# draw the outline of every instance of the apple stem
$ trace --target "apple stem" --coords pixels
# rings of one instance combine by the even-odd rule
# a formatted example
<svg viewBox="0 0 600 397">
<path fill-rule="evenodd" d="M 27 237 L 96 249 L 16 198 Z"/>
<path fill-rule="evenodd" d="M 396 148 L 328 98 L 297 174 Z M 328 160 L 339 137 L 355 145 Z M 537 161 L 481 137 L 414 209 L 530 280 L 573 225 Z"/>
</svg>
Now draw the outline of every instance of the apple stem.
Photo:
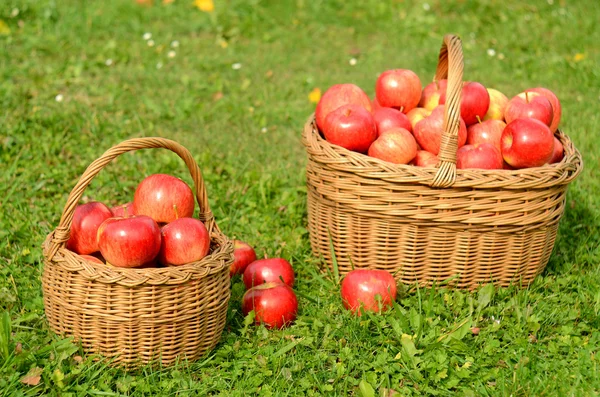
<svg viewBox="0 0 600 397">
<path fill-rule="evenodd" d="M 482 121 L 479 115 L 476 115 L 476 119 L 477 119 L 479 124 L 483 123 L 482 122 Z"/>
<path fill-rule="evenodd" d="M 527 103 L 529 103 L 528 91 L 525 91 L 526 104 Z"/>
<path fill-rule="evenodd" d="M 126 204 L 123 208 L 123 215 L 126 219 L 128 216 L 127 206 Z"/>
<path fill-rule="evenodd" d="M 399 112 L 403 112 L 404 108 L 404 106 L 401 106 L 399 110 L 401 111 Z"/>
<path fill-rule="evenodd" d="M 173 208 L 175 212 L 175 218 L 178 219 L 179 219 L 178 211 L 177 209 L 177 205 L 173 205 Z"/>
</svg>

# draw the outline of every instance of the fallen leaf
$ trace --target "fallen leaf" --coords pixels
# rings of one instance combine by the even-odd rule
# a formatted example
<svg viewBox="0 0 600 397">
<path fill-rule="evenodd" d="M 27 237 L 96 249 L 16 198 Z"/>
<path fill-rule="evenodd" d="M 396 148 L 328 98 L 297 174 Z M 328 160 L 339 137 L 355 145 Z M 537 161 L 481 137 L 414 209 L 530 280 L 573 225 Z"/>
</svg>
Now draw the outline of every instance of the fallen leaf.
<svg viewBox="0 0 600 397">
<path fill-rule="evenodd" d="M 212 97 L 214 101 L 218 101 L 222 99 L 224 96 L 224 94 L 220 91 L 215 93 L 214 93 Z"/>
<path fill-rule="evenodd" d="M 210 12 L 214 11 L 214 4 L 213 0 L 195 0 L 193 5 L 202 11 L 206 12 Z"/>
<path fill-rule="evenodd" d="M 136 2 L 138 5 L 147 6 L 152 6 L 153 4 L 153 0 L 136 0 Z"/>
<path fill-rule="evenodd" d="M 319 87 L 315 88 L 309 93 L 308 98 L 310 102 L 314 103 L 318 103 L 321 97 L 321 91 Z"/>
<path fill-rule="evenodd" d="M 0 35 L 8 35 L 11 33 L 11 29 L 10 28 L 6 23 L 5 21 L 1 20 L 0 21 Z"/>
<path fill-rule="evenodd" d="M 22 379 L 21 377 L 21 383 L 26 384 L 32 386 L 37 386 L 41 380 L 41 373 L 43 372 L 43 368 L 35 367 L 30 370 Z"/>
<path fill-rule="evenodd" d="M 167 5 L 170 4 L 174 3 L 175 0 L 163 0 L 162 3 L 163 4 Z"/>
<path fill-rule="evenodd" d="M 480 331 L 480 328 L 476 327 L 472 327 L 471 330 L 472 334 L 474 335 L 478 335 Z"/>
<path fill-rule="evenodd" d="M 271 70 L 270 70 L 266 72 L 265 75 L 266 78 L 271 78 L 273 76 L 274 72 Z"/>
</svg>

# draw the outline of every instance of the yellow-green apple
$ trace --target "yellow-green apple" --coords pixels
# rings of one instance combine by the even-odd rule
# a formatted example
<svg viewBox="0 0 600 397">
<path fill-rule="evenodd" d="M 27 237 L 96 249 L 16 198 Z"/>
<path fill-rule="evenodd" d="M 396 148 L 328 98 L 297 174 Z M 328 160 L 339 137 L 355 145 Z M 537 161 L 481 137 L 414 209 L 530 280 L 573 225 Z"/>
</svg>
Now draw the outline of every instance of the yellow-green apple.
<svg viewBox="0 0 600 397">
<path fill-rule="evenodd" d="M 344 307 L 360 317 L 365 311 L 377 312 L 382 312 L 393 306 L 397 293 L 396 281 L 390 273 L 384 270 L 357 269 L 347 273 L 342 282 L 341 287 L 341 295 Z"/>
<path fill-rule="evenodd" d="M 158 225 L 151 217 L 143 215 L 128 216 L 130 217 L 109 218 L 102 223 L 98 229 L 97 239 L 100 252 L 107 262 L 114 266 L 121 267 L 135 267 L 146 264 L 156 258 L 161 248 L 161 233 Z"/>
<path fill-rule="evenodd" d="M 110 207 L 114 217 L 126 217 L 131 215 L 135 215 L 133 208 L 133 203 L 131 202 L 127 202 L 129 203 L 122 204 L 114 207 Z"/>
<path fill-rule="evenodd" d="M 421 148 L 438 156 L 439 153 L 443 129 L 445 105 L 440 105 L 432 111 L 430 115 L 417 123 L 413 131 L 415 137 L 417 142 Z M 464 122 L 461 117 L 459 120 L 458 143 L 458 147 L 462 146 L 466 143 L 467 135 L 467 130 Z"/>
<path fill-rule="evenodd" d="M 323 131 L 326 117 L 332 112 L 344 105 L 352 104 L 360 106 L 370 112 L 372 110 L 370 98 L 368 96 L 361 88 L 353 84 L 338 84 L 330 87 L 322 96 L 317 105 L 315 112 L 315 117 L 317 125 L 320 131 Z"/>
<path fill-rule="evenodd" d="M 564 155 L 564 148 L 562 144 L 559 139 L 555 136 L 554 137 L 554 149 L 552 157 L 550 161 L 548 162 L 551 164 L 556 163 L 561 161 Z"/>
<path fill-rule="evenodd" d="M 424 167 L 434 167 L 438 164 L 439 160 L 438 156 L 432 153 L 428 152 L 424 150 L 418 150 L 415 157 L 410 164 L 415 166 Z"/>
<path fill-rule="evenodd" d="M 467 126 L 476 123 L 478 119 L 482 119 L 484 117 L 488 110 L 490 102 L 490 97 L 486 88 L 481 84 L 477 82 L 464 82 L 462 88 L 460 108 L 460 113 L 461 117 Z M 446 104 L 446 90 L 444 89 L 440 97 L 439 104 Z"/>
<path fill-rule="evenodd" d="M 377 138 L 371 145 L 368 151 L 368 155 L 382 160 L 396 164 L 407 164 L 416 156 L 417 148 L 417 144 L 413 135 L 407 130 L 403 128 L 395 128 L 386 131 Z"/>
<path fill-rule="evenodd" d="M 208 254 L 210 246 L 210 237 L 208 231 L 203 222 L 198 219 L 187 217 L 177 219 L 167 224 L 161 228 L 161 248 L 158 257 L 160 263 L 167 266 L 178 266 L 201 260 Z"/>
<path fill-rule="evenodd" d="M 546 88 L 541 87 L 537 87 L 527 90 L 527 91 L 539 93 L 545 97 L 549 100 L 552 106 L 553 112 L 553 118 L 551 123 L 550 128 L 553 133 L 557 130 L 560 122 L 562 111 L 561 104 L 556 94 L 550 90 Z"/>
<path fill-rule="evenodd" d="M 503 169 L 503 158 L 500 149 L 490 143 L 481 143 L 472 145 L 468 144 L 458 149 L 456 165 L 457 169 Z"/>
<path fill-rule="evenodd" d="M 243 274 L 248 265 L 256 260 L 256 255 L 255 251 L 252 246 L 247 243 L 243 241 L 238 240 L 234 240 L 234 261 L 230 267 L 230 277 L 232 277 L 236 274 Z"/>
<path fill-rule="evenodd" d="M 323 133 L 327 141 L 333 144 L 341 146 L 349 150 L 366 153 L 370 145 L 377 137 L 377 128 L 372 114 L 362 106 L 352 104 L 342 106 L 328 114 L 323 125 Z"/>
<path fill-rule="evenodd" d="M 483 118 L 484 121 L 492 119 L 499 120 L 504 120 L 504 113 L 506 106 L 508 102 L 508 98 L 501 92 L 495 89 L 487 88 L 490 98 L 490 102 L 489 107 L 487 112 Z"/>
<path fill-rule="evenodd" d="M 511 166 L 517 169 L 542 166 L 551 160 L 554 150 L 554 137 L 548 126 L 539 120 L 532 118 L 520 118 L 508 123 L 503 132 L 501 140 L 501 150 L 504 160 Z"/>
<path fill-rule="evenodd" d="M 242 312 L 245 317 L 253 310 L 255 315 L 254 320 L 254 324 L 262 324 L 271 329 L 275 328 L 280 329 L 290 324 L 296 319 L 298 308 L 298 303 L 297 298 L 292 288 L 285 284 L 279 283 L 265 283 L 250 289 L 242 296 Z"/>
<path fill-rule="evenodd" d="M 375 90 L 377 99 L 380 105 L 384 107 L 391 107 L 399 109 L 404 113 L 407 113 L 418 105 L 420 100 L 422 87 L 419 77 L 413 71 L 405 69 L 388 70 L 380 74 L 376 82 Z"/>
<path fill-rule="evenodd" d="M 403 128 L 412 133 L 412 126 L 406 114 L 403 113 L 396 109 L 392 108 L 380 108 L 372 112 L 373 116 L 377 129 L 378 136 L 384 132 L 391 129 L 398 128 Z"/>
<path fill-rule="evenodd" d="M 536 119 L 549 126 L 552 124 L 553 116 L 553 110 L 550 101 L 544 96 L 536 92 L 525 91 L 510 99 L 506 106 L 504 116 L 507 124 L 519 118 L 531 118 Z"/>
<path fill-rule="evenodd" d="M 441 80 L 432 82 L 425 87 L 422 92 L 420 100 L 418 106 L 430 110 L 432 110 L 439 105 L 440 97 L 442 92 L 445 92 L 447 86 L 447 82 L 446 78 Z"/>
<path fill-rule="evenodd" d="M 411 123 L 412 129 L 411 131 L 414 131 L 414 128 L 419 121 L 428 116 L 431 114 L 431 110 L 420 107 L 418 107 L 413 109 L 407 113 L 407 117 Z"/>
<path fill-rule="evenodd" d="M 247 289 L 248 289 L 261 284 L 271 282 L 282 282 L 292 287 L 295 280 L 293 268 L 289 262 L 282 258 L 268 258 L 254 261 L 248 265 L 243 274 L 243 281 Z"/>
<path fill-rule="evenodd" d="M 99 250 L 96 238 L 99 226 L 107 219 L 113 217 L 111 210 L 104 204 L 99 202 L 91 202 L 86 204 L 78 205 L 75 209 L 72 222 L 69 239 L 66 244 L 66 248 L 78 254 L 91 254 Z"/>
<path fill-rule="evenodd" d="M 134 195 L 133 206 L 133 210 L 136 215 L 145 215 L 151 217 L 158 223 L 168 223 L 178 218 L 192 217 L 195 205 L 194 196 L 189 186 L 182 180 L 173 176 L 165 174 L 156 174 L 146 177 L 137 187 Z"/>
<path fill-rule="evenodd" d="M 495 119 L 490 119 L 485 121 L 479 122 L 472 125 L 467 128 L 467 142 L 465 143 L 472 145 L 484 143 L 490 143 L 497 147 L 501 151 L 501 144 L 500 144 L 502 133 L 507 124 L 504 121 Z"/>
</svg>

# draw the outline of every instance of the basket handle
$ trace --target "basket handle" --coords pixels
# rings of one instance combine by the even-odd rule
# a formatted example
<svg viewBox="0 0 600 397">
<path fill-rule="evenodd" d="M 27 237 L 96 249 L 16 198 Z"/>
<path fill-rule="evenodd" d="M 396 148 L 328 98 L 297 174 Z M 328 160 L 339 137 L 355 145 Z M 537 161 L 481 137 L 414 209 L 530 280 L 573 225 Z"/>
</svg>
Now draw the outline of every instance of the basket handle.
<svg viewBox="0 0 600 397">
<path fill-rule="evenodd" d="M 204 222 L 210 235 L 214 231 L 219 231 L 209 206 L 207 193 L 200 169 L 189 151 L 177 142 L 162 138 L 154 137 L 152 138 L 136 138 L 127 140 L 111 148 L 89 165 L 75 186 L 70 193 L 63 211 L 58 227 L 54 230 L 49 249 L 49 257 L 53 257 L 60 248 L 64 247 L 69 238 L 71 226 L 75 209 L 85 190 L 91 182 L 106 165 L 121 154 L 142 149 L 163 148 L 170 150 L 183 159 L 192 177 L 195 189 L 195 195 L 200 210 L 199 219 Z"/>
<path fill-rule="evenodd" d="M 456 158 L 458 147 L 458 133 L 460 124 L 460 107 L 462 92 L 463 66 L 463 56 L 461 39 L 455 35 L 449 34 L 444 36 L 443 43 L 440 51 L 437 68 L 434 80 L 448 79 L 445 107 L 443 130 L 440 147 L 439 157 L 438 170 L 431 184 L 432 187 L 448 187 L 454 185 L 456 178 Z"/>
</svg>

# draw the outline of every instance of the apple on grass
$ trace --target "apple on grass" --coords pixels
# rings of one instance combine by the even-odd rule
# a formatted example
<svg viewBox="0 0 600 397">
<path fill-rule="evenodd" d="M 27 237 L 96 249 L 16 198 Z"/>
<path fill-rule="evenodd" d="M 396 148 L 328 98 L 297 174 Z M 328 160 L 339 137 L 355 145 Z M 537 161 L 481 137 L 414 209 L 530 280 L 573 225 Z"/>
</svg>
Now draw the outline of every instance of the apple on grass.
<svg viewBox="0 0 600 397">
<path fill-rule="evenodd" d="M 397 290 L 396 281 L 390 273 L 384 270 L 358 269 L 347 273 L 342 282 L 341 287 L 341 295 L 343 302 L 345 308 L 350 310 L 360 317 L 365 311 L 378 312 L 384 311 L 391 307 L 396 298 Z"/>
<path fill-rule="evenodd" d="M 412 128 L 411 132 L 414 132 L 414 127 L 415 129 L 416 124 L 424 118 L 429 116 L 431 114 L 431 110 L 426 109 L 421 107 L 418 107 L 413 109 L 407 113 L 407 117 L 409 120 L 411 124 Z"/>
<path fill-rule="evenodd" d="M 554 136 L 547 125 L 537 119 L 531 118 L 521 118 L 508 123 L 502 134 L 501 142 L 502 146 L 501 150 L 504 160 L 512 167 L 517 169 L 542 166 L 551 160 L 554 152 Z"/>
<path fill-rule="evenodd" d="M 255 324 L 263 324 L 269 329 L 275 328 L 280 329 L 292 323 L 296 319 L 298 308 L 298 303 L 296 295 L 290 286 L 280 283 L 271 282 L 256 286 L 250 289 L 243 295 L 242 302 L 242 312 L 245 317 L 253 310 L 255 315 L 254 320 Z"/>
<path fill-rule="evenodd" d="M 247 243 L 243 241 L 238 240 L 234 240 L 234 261 L 230 267 L 230 277 L 232 277 L 236 274 L 243 274 L 248 265 L 256 260 L 256 255 L 255 251 L 252 246 Z"/>
<path fill-rule="evenodd" d="M 553 112 L 552 105 L 548 99 L 537 92 L 525 91 L 510 99 L 506 106 L 504 115 L 507 125 L 518 118 L 532 118 L 540 121 L 550 127 L 553 119 Z"/>
<path fill-rule="evenodd" d="M 445 105 L 440 105 L 432 111 L 430 115 L 417 123 L 413 132 L 417 142 L 421 148 L 435 155 L 439 154 L 443 129 Z M 467 130 L 464 122 L 461 118 L 459 122 L 458 141 L 458 147 L 462 146 L 466 143 L 467 135 Z"/>
<path fill-rule="evenodd" d="M 377 128 L 372 114 L 364 108 L 359 105 L 345 105 L 332 112 L 326 117 L 322 131 L 326 140 L 331 143 L 356 152 L 366 153 L 369 147 L 377 137 Z"/>
<path fill-rule="evenodd" d="M 105 220 L 113 217 L 113 213 L 105 204 L 98 202 L 91 202 L 86 204 L 78 205 L 75 209 L 71 226 L 69 239 L 66 244 L 66 248 L 78 254 L 90 254 L 99 251 L 97 240 L 97 233 L 100 226 Z"/>
<path fill-rule="evenodd" d="M 161 246 L 158 259 L 161 264 L 168 266 L 178 266 L 198 261 L 205 257 L 208 253 L 210 246 L 210 237 L 208 231 L 203 223 L 198 219 L 185 217 L 177 219 L 167 224 L 161 228 Z"/>
<path fill-rule="evenodd" d="M 406 114 L 403 113 L 396 109 L 392 108 L 380 108 L 372 113 L 377 128 L 377 132 L 378 136 L 387 131 L 391 129 L 402 128 L 412 132 L 412 127 L 411 123 Z"/>
<path fill-rule="evenodd" d="M 472 125 L 467 128 L 467 139 L 466 143 L 472 145 L 485 143 L 489 143 L 495 146 L 500 150 L 501 148 L 501 139 L 502 133 L 507 124 L 504 121 L 495 119 L 489 119 L 485 121 L 480 121 Z"/>
<path fill-rule="evenodd" d="M 376 82 L 375 90 L 378 103 L 384 107 L 392 107 L 398 109 L 404 113 L 407 113 L 418 105 L 421 97 L 421 91 L 422 87 L 419 77 L 413 71 L 405 69 L 388 70 L 380 74 Z"/>
<path fill-rule="evenodd" d="M 489 107 L 487 112 L 482 120 L 484 121 L 492 119 L 499 120 L 504 120 L 504 113 L 506 106 L 508 102 L 508 98 L 501 92 L 495 89 L 487 88 L 490 99 Z"/>
<path fill-rule="evenodd" d="M 423 150 L 418 150 L 414 158 L 410 164 L 421 167 L 436 167 L 439 161 L 439 157 L 434 154 Z"/>
<path fill-rule="evenodd" d="M 109 218 L 102 223 L 98 229 L 97 239 L 100 252 L 107 262 L 114 266 L 121 267 L 135 267 L 146 264 L 155 259 L 161 248 L 161 233 L 158 225 L 151 217 L 143 215 L 134 215 L 134 216 L 118 218 Z"/>
<path fill-rule="evenodd" d="M 503 169 L 503 159 L 501 151 L 497 147 L 490 143 L 480 143 L 482 144 L 466 145 L 458 149 L 457 154 L 456 169 Z"/>
<path fill-rule="evenodd" d="M 289 262 L 282 258 L 268 258 L 254 261 L 248 265 L 243 274 L 243 282 L 246 288 L 249 289 L 253 287 L 264 283 L 275 282 L 284 283 L 292 287 L 294 283 L 295 279 L 293 268 Z"/>
<path fill-rule="evenodd" d="M 550 101 L 553 112 L 553 116 L 550 128 L 553 133 L 557 130 L 560 123 L 562 111 L 561 104 L 556 94 L 550 90 L 546 88 L 541 87 L 538 87 L 527 90 L 527 91 L 536 93 L 540 94 Z"/>
<path fill-rule="evenodd" d="M 320 131 L 324 130 L 326 117 L 332 112 L 342 106 L 352 104 L 362 107 L 369 112 L 372 110 L 370 98 L 368 96 L 361 88 L 353 84 L 338 84 L 330 87 L 322 96 L 317 105 L 315 112 L 315 117 L 317 125 Z"/>
<path fill-rule="evenodd" d="M 439 105 L 440 97 L 442 93 L 446 90 L 447 86 L 447 82 L 446 78 L 441 80 L 432 82 L 425 87 L 422 92 L 420 100 L 418 106 L 426 109 L 431 111 L 432 110 Z"/>
<path fill-rule="evenodd" d="M 111 208 L 114 217 L 126 217 L 131 215 L 135 215 L 133 208 L 133 203 L 131 202 L 127 202 L 129 203 L 122 204 Z"/>
<path fill-rule="evenodd" d="M 192 217 L 193 215 L 195 204 L 194 196 L 189 186 L 182 180 L 173 176 L 165 174 L 155 174 L 147 177 L 138 185 L 134 194 L 133 207 L 135 215 L 145 215 L 150 217 L 158 223 L 168 223 L 178 218 Z"/>
<path fill-rule="evenodd" d="M 371 145 L 368 151 L 368 155 L 395 164 L 407 164 L 416 156 L 417 150 L 417 144 L 413 135 L 407 130 L 403 128 L 395 128 L 386 131 L 377 138 Z"/>
</svg>

